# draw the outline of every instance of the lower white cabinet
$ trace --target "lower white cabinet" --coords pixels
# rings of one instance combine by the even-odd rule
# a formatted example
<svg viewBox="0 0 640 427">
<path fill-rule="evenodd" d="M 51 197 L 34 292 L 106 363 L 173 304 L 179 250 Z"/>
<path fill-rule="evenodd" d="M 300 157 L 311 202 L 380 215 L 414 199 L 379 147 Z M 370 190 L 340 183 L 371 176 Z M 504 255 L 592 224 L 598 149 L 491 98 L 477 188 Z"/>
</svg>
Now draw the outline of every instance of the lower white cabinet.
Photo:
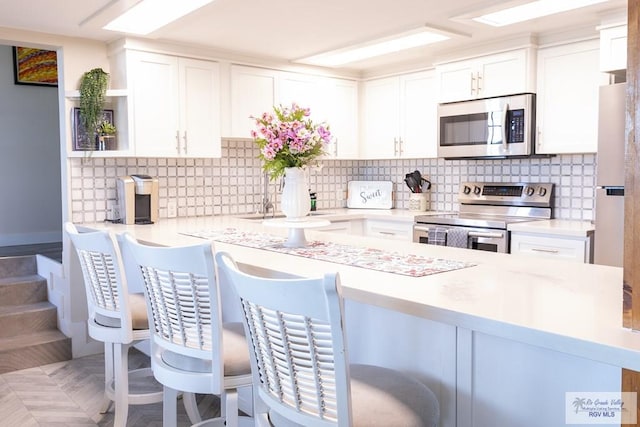
<svg viewBox="0 0 640 427">
<path fill-rule="evenodd" d="M 354 235 L 362 235 L 362 226 L 363 220 L 344 220 L 340 221 L 331 221 L 330 225 L 323 227 L 317 229 L 320 231 L 325 231 L 345 234 Z"/>
<path fill-rule="evenodd" d="M 364 235 L 368 237 L 377 237 L 396 240 L 401 240 L 409 242 L 412 241 L 413 229 L 413 222 L 392 221 L 373 219 L 366 219 L 364 226 Z"/>
<path fill-rule="evenodd" d="M 583 263 L 592 263 L 592 236 L 575 236 L 549 235 L 533 233 L 512 232 L 511 233 L 510 254 L 522 254 L 535 257 L 558 259 Z"/>
</svg>

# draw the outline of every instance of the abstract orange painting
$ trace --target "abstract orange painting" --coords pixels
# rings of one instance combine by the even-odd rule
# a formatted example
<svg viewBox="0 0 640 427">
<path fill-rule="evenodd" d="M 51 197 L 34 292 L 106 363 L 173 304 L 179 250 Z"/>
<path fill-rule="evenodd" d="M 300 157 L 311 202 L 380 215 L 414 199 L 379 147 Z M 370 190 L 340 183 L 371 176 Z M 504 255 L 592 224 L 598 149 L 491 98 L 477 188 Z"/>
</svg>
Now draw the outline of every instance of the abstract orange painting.
<svg viewBox="0 0 640 427">
<path fill-rule="evenodd" d="M 57 59 L 57 53 L 53 51 L 34 48 L 22 47 L 13 47 L 15 84 L 24 84 L 54 86 L 58 86 Z"/>
</svg>

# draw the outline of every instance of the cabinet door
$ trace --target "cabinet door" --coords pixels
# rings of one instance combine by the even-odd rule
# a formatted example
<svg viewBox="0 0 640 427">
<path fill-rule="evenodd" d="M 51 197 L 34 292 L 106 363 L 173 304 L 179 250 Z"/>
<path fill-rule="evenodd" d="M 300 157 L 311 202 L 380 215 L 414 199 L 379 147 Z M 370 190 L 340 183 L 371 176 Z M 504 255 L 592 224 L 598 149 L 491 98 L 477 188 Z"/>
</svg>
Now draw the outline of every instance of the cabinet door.
<svg viewBox="0 0 640 427">
<path fill-rule="evenodd" d="M 358 159 L 358 87 L 356 81 L 337 79 L 327 79 L 322 92 L 325 96 L 324 109 L 319 116 L 328 123 L 333 137 L 333 141 L 327 149 L 328 157 L 346 159 Z"/>
<path fill-rule="evenodd" d="M 595 40 L 541 49 L 538 53 L 537 133 L 536 152 L 541 153 L 574 153 L 597 152 L 598 103 L 599 86 L 607 82 L 606 75 L 599 71 L 599 42 Z"/>
<path fill-rule="evenodd" d="M 613 27 L 602 29 L 600 33 L 600 71 L 607 72 L 622 70 L 626 70 L 627 64 L 627 24 Z"/>
<path fill-rule="evenodd" d="M 439 98 L 440 102 L 447 102 L 463 100 L 467 100 L 475 97 L 474 82 L 471 77 L 475 75 L 474 65 L 472 61 L 459 61 L 451 63 L 445 64 L 438 66 L 436 71 L 437 75 Z"/>
<path fill-rule="evenodd" d="M 364 87 L 363 139 L 361 141 L 361 158 L 392 158 L 397 156 L 399 151 L 399 85 L 397 77 L 366 81 Z"/>
<path fill-rule="evenodd" d="M 431 157 L 437 157 L 437 130 L 436 126 L 437 120 L 437 98 L 435 76 L 434 71 L 407 74 L 400 78 L 400 120 L 401 126 L 400 134 L 401 140 L 400 151 L 400 157 L 416 157 L 420 158 Z"/>
<path fill-rule="evenodd" d="M 280 73 L 278 83 L 278 88 L 276 94 L 277 103 L 286 106 L 291 106 L 293 102 L 301 107 L 310 109 L 311 113 L 311 119 L 317 122 L 325 120 L 320 117 L 320 112 L 324 110 L 320 89 L 322 84 L 319 79 L 315 77 L 296 73 Z"/>
<path fill-rule="evenodd" d="M 478 71 L 476 76 L 477 94 L 481 97 L 488 97 L 505 95 L 533 91 L 534 88 L 528 87 L 528 83 L 531 73 L 527 66 L 527 51 L 523 50 L 517 50 L 480 58 L 477 67 Z"/>
<path fill-rule="evenodd" d="M 180 82 L 179 86 L 180 100 L 180 134 L 179 155 L 193 157 L 220 157 L 221 153 L 220 128 L 220 79 L 219 66 L 216 62 L 188 59 L 179 59 L 179 74 Z"/>
<path fill-rule="evenodd" d="M 130 52 L 128 69 L 130 76 L 129 87 L 133 88 L 131 104 L 132 112 L 133 142 L 137 156 L 176 156 L 179 139 L 178 107 L 179 99 L 178 76 L 178 61 L 176 57 L 142 52 Z"/>
<path fill-rule="evenodd" d="M 231 130 L 232 136 L 237 137 L 249 138 L 251 129 L 255 129 L 255 121 L 249 117 L 254 116 L 259 116 L 263 113 L 272 111 L 275 102 L 276 72 L 272 70 L 234 65 L 231 68 Z"/>
</svg>

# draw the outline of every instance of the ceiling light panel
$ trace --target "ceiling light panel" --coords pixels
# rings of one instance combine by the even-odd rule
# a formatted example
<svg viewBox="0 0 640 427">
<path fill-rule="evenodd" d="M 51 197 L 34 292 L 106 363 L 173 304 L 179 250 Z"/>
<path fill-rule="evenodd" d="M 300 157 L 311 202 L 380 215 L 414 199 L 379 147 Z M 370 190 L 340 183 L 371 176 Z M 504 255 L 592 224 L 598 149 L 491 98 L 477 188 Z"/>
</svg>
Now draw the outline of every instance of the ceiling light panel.
<svg viewBox="0 0 640 427">
<path fill-rule="evenodd" d="M 103 29 L 138 35 L 146 35 L 198 9 L 207 4 L 211 3 L 214 0 L 143 0 L 109 23 Z"/>
<path fill-rule="evenodd" d="M 450 37 L 440 32 L 426 28 L 403 33 L 381 39 L 315 55 L 298 60 L 296 62 L 329 67 L 337 67 L 349 63 L 404 50 L 443 41 L 449 39 Z"/>
<path fill-rule="evenodd" d="M 475 21 L 485 24 L 498 27 L 505 26 L 554 14 L 606 2 L 607 0 L 540 0 L 498 11 L 471 18 Z"/>
</svg>

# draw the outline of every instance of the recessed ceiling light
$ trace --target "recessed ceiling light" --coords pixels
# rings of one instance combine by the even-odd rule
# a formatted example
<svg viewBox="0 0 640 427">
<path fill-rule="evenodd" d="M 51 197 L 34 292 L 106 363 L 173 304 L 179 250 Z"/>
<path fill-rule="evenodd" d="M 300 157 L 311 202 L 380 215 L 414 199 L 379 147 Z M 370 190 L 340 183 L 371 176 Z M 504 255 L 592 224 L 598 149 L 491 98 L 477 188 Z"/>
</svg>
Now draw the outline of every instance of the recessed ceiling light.
<svg viewBox="0 0 640 427">
<path fill-rule="evenodd" d="M 540 0 L 497 11 L 480 16 L 472 18 L 475 21 L 489 25 L 499 27 L 558 13 L 609 1 L 607 0 Z"/>
<path fill-rule="evenodd" d="M 344 48 L 331 51 L 296 60 L 295 62 L 328 67 L 335 67 L 349 63 L 369 58 L 446 40 L 450 38 L 445 32 L 425 27 L 422 28 Z"/>
<path fill-rule="evenodd" d="M 143 0 L 110 22 L 103 28 L 108 30 L 140 35 L 146 35 L 203 6 L 212 2 L 214 0 Z"/>
</svg>

